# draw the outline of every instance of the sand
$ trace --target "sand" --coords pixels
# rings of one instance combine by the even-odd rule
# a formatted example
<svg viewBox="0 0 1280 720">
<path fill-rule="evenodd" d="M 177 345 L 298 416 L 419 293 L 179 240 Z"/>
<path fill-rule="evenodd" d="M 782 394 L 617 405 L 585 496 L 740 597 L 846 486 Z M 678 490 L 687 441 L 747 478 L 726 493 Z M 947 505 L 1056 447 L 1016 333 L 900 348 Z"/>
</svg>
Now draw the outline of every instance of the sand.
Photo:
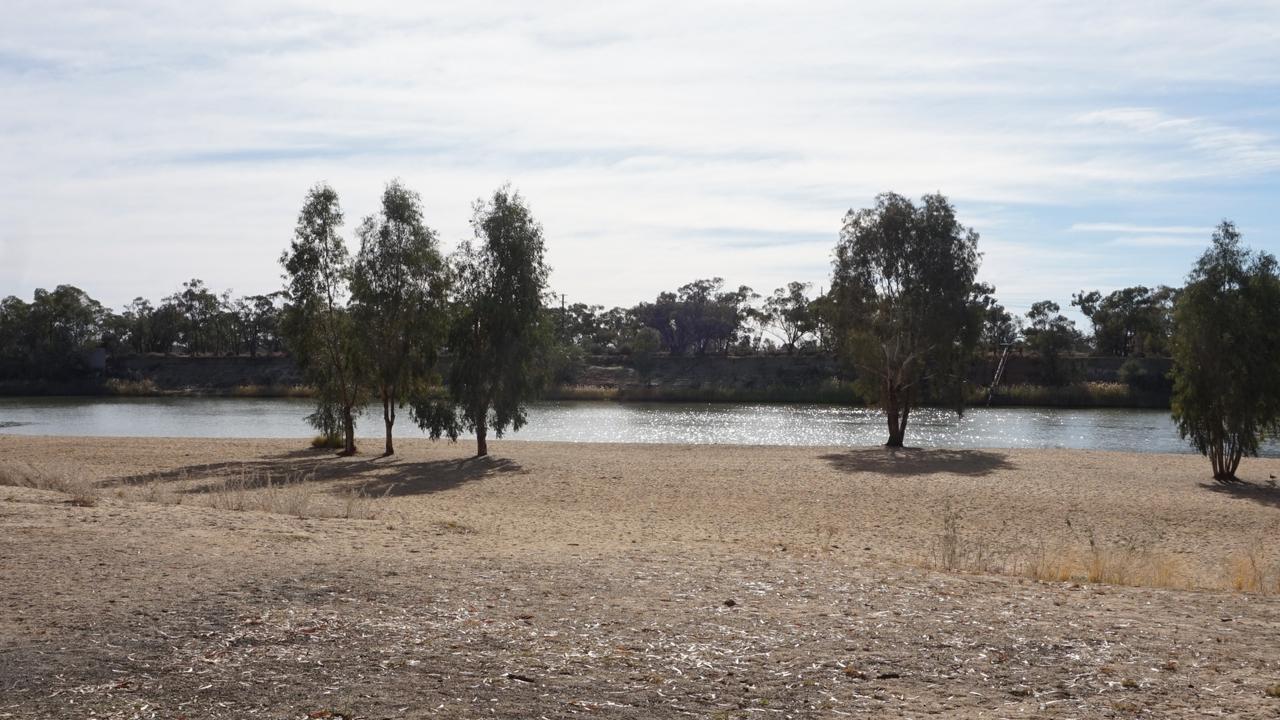
<svg viewBox="0 0 1280 720">
<path fill-rule="evenodd" d="M 0 718 L 96 717 L 830 717 L 851 714 L 982 717 L 1234 716 L 1277 717 L 1280 668 L 1280 598 L 1231 590 L 1246 562 L 1274 584 L 1280 528 L 1280 493 L 1267 486 L 1280 460 L 1245 460 L 1245 489 L 1219 488 L 1199 456 L 1026 450 L 922 451 L 494 442 L 492 459 L 466 460 L 470 446 L 400 441 L 398 456 L 341 459 L 285 441 L 0 437 L 0 470 L 82 478 L 95 484 L 96 504 L 80 507 L 58 492 L 0 486 Z M 1167 568 L 1161 588 L 1023 578 L 1036 561 L 1077 554 L 1082 572 L 1091 548 L 1132 564 L 1124 581 L 1151 582 L 1146 566 Z M 305 516 L 226 509 L 287 479 L 305 482 Z M 239 485 L 273 485 L 228 499 L 227 480 Z M 349 501 L 354 489 L 376 499 Z"/>
</svg>

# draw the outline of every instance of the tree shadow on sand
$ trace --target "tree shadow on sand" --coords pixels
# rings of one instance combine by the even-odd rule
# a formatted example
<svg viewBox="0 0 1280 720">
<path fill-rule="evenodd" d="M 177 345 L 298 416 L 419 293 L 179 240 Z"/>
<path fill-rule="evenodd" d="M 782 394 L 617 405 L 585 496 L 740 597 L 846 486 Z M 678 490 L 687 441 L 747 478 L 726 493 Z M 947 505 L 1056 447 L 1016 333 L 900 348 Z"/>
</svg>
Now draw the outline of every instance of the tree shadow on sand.
<svg viewBox="0 0 1280 720">
<path fill-rule="evenodd" d="M 982 450 L 900 448 L 870 447 L 823 455 L 821 459 L 826 460 L 835 469 L 848 473 L 871 473 L 895 476 L 907 476 L 943 473 L 978 477 L 1014 467 L 1005 454 Z"/>
<path fill-rule="evenodd" d="M 1203 482 L 1200 487 L 1212 492 L 1236 498 L 1245 499 L 1270 507 L 1280 508 L 1280 487 L 1262 485 L 1246 482 L 1227 484 Z"/>
<path fill-rule="evenodd" d="M 450 489 L 469 482 L 500 474 L 527 472 L 515 461 L 488 456 L 476 458 L 434 460 L 414 462 L 402 461 L 395 456 L 339 457 L 329 451 L 304 451 L 300 450 L 241 461 L 189 465 L 162 472 L 122 476 L 104 482 L 107 487 L 197 480 L 216 481 L 202 483 L 183 491 L 192 494 L 210 493 L 223 489 L 222 481 L 234 480 L 238 489 L 251 490 L 273 484 L 303 482 L 364 481 L 357 484 L 367 495 L 392 496 L 427 494 Z"/>
</svg>

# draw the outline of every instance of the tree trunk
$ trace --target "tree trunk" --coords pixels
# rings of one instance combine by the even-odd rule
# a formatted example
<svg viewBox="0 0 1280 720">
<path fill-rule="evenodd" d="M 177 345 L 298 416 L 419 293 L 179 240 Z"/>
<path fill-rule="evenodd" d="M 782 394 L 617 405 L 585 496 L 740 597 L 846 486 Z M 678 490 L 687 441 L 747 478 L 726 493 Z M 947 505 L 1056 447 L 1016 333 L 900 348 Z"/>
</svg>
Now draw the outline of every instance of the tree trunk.
<svg viewBox="0 0 1280 720">
<path fill-rule="evenodd" d="M 343 407 L 343 422 L 344 444 L 343 455 L 356 455 L 356 450 L 354 435 L 354 419 L 351 407 Z"/>
<path fill-rule="evenodd" d="M 389 456 L 394 454 L 393 437 L 393 427 L 395 420 L 395 405 L 392 399 L 392 393 L 389 393 L 384 389 L 382 397 L 383 410 L 385 429 L 385 455 Z"/>
<path fill-rule="evenodd" d="M 1237 481 L 1235 473 L 1239 463 L 1239 452 L 1221 437 L 1216 437 L 1210 445 L 1208 454 L 1212 464 L 1215 481 L 1225 484 L 1233 483 Z"/>
<path fill-rule="evenodd" d="M 885 383 L 885 408 L 889 433 L 889 438 L 884 447 L 891 448 L 903 448 L 907 412 L 906 408 L 901 407 L 897 388 L 890 382 Z"/>
<path fill-rule="evenodd" d="M 476 429 L 477 450 L 476 457 L 488 456 L 487 441 L 487 427 L 485 423 L 478 423 Z"/>
<path fill-rule="evenodd" d="M 394 387 L 383 386 L 381 390 L 381 395 L 385 428 L 385 456 L 394 455 L 393 434 L 393 428 L 395 421 L 395 403 L 394 399 L 396 394 Z"/>
</svg>

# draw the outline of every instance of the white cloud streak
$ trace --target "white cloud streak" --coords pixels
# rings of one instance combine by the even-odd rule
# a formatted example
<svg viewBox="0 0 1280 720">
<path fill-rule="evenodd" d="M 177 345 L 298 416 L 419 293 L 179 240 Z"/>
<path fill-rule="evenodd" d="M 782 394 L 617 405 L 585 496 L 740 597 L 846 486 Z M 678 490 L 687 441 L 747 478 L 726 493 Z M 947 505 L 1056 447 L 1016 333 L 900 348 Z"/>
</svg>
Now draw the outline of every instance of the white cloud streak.
<svg viewBox="0 0 1280 720">
<path fill-rule="evenodd" d="M 1151 227 L 1076 230 L 1168 237 L 1205 220 L 1169 203 L 1185 182 L 1274 183 L 1276 142 L 1248 119 L 1280 112 L 1275 102 L 1253 101 L 1246 118 L 1171 110 L 1211 91 L 1237 98 L 1275 97 L 1280 71 L 1275 55 L 1280 9 L 1272 3 L 1172 4 L 1158 13 L 1101 2 L 923 4 L 906 11 L 897 3 L 496 3 L 464 8 L 455 4 L 251 2 L 192 4 L 15 3 L 0 30 L 0 149 L 0 288 L 26 294 L 32 286 L 72 281 L 113 303 L 167 293 L 191 275 L 247 293 L 278 285 L 276 257 L 287 242 L 302 194 L 319 179 L 339 189 L 351 224 L 371 210 L 385 180 L 398 176 L 423 194 L 430 220 L 450 243 L 467 233 L 470 201 L 508 179 L 523 191 L 546 226 L 556 287 L 583 301 L 629 304 L 700 276 L 717 275 L 764 290 L 798 279 L 823 284 L 841 215 L 881 191 L 946 192 L 970 221 L 1000 233 L 987 248 L 988 277 L 1000 287 L 1033 284 L 1054 272 L 1026 253 L 995 259 L 1014 242 L 1033 248 L 1066 225 L 1062 211 L 1108 218 L 1118 197 L 1138 204 Z"/>
</svg>

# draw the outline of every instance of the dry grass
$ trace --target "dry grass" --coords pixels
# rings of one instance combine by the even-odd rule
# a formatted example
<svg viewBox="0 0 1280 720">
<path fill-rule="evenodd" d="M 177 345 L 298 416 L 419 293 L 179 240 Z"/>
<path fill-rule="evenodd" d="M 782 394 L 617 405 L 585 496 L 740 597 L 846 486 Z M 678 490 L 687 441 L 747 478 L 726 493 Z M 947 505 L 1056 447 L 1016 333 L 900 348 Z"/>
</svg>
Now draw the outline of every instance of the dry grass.
<svg viewBox="0 0 1280 720">
<path fill-rule="evenodd" d="M 309 398 L 315 396 L 315 389 L 305 385 L 255 384 L 244 384 L 232 388 L 229 394 L 233 397 L 292 398 Z"/>
<path fill-rule="evenodd" d="M 1023 565 L 1022 574 L 1036 580 L 1048 582 L 1068 582 L 1178 589 L 1188 589 L 1192 583 L 1180 562 L 1169 554 L 1148 549 L 1114 545 L 1103 545 L 1095 541 L 1086 546 L 1067 545 L 1053 546 L 1041 546 Z"/>
<path fill-rule="evenodd" d="M 208 507 L 221 510 L 262 512 L 306 518 L 311 507 L 313 491 L 306 485 L 310 478 L 298 472 L 278 479 L 269 474 L 246 471 L 224 478 L 203 490 Z"/>
<path fill-rule="evenodd" d="M 927 568 L 955 572 L 1020 575 L 1042 582 L 1068 582 L 1178 589 L 1193 587 L 1191 578 L 1177 558 L 1169 553 L 1155 550 L 1133 539 L 1112 543 L 1101 542 L 1090 529 L 1087 533 L 1087 542 L 1072 542 L 1049 545 L 1042 543 L 1033 551 L 1025 554 L 1001 554 L 990 540 L 979 534 L 966 534 L 962 529 L 963 514 L 949 501 L 943 504 L 939 517 L 940 529 L 930 554 L 921 564 Z M 1242 592 L 1263 592 L 1257 588 L 1270 587 L 1256 569 L 1260 564 L 1255 558 L 1246 562 L 1231 560 L 1233 582 L 1229 587 Z"/>
<path fill-rule="evenodd" d="M 963 515 L 949 499 L 944 503 L 939 519 L 942 527 L 934 544 L 932 556 L 924 563 L 926 567 L 954 572 L 999 573 L 1003 571 L 1004 564 L 988 542 L 979 537 L 967 537 L 962 531 Z"/>
<path fill-rule="evenodd" d="M 103 389 L 107 394 L 128 397 L 149 397 L 161 395 L 162 391 L 152 379 L 130 380 L 115 378 L 110 378 L 103 383 Z"/>
<path fill-rule="evenodd" d="M 346 519 L 367 520 L 375 520 L 381 515 L 378 500 L 384 499 L 391 493 L 396 485 L 390 484 L 381 495 L 375 495 L 369 494 L 365 486 L 348 491 L 342 495 L 341 517 Z"/>
<path fill-rule="evenodd" d="M 1261 594 L 1280 593 L 1280 568 L 1268 565 L 1254 546 L 1229 558 L 1226 573 L 1230 588 L 1239 592 Z"/>
<path fill-rule="evenodd" d="M 99 502 L 97 489 L 92 481 L 75 472 L 42 468 L 20 462 L 7 462 L 0 465 L 0 485 L 22 487 L 68 494 L 70 504 L 85 507 L 93 507 Z"/>
<path fill-rule="evenodd" d="M 277 474 L 252 470 L 242 470 L 232 474 L 198 478 L 185 471 L 174 474 L 160 474 L 116 491 L 116 498 L 128 501 L 175 505 L 186 503 L 232 512 L 259 512 L 305 518 L 336 518 L 358 520 L 376 520 L 384 514 L 382 501 L 395 489 L 392 484 L 379 494 L 371 494 L 365 485 L 351 489 L 334 491 L 332 487 L 315 481 L 314 473 L 300 472 Z"/>
</svg>

